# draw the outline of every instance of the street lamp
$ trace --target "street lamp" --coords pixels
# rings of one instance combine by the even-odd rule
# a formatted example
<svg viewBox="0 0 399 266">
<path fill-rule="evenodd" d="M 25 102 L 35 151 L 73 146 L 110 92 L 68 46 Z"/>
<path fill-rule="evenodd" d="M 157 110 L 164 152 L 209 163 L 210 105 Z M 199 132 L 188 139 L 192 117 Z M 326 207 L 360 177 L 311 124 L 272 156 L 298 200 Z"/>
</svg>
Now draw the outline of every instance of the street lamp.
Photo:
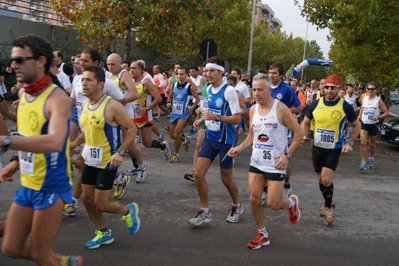
<svg viewBox="0 0 399 266">
<path fill-rule="evenodd" d="M 251 68 L 252 60 L 253 42 L 254 30 L 255 20 L 256 8 L 257 0 L 253 0 L 252 19 L 251 30 L 250 39 L 250 43 L 248 59 L 248 66 L 247 73 L 251 78 Z"/>
</svg>

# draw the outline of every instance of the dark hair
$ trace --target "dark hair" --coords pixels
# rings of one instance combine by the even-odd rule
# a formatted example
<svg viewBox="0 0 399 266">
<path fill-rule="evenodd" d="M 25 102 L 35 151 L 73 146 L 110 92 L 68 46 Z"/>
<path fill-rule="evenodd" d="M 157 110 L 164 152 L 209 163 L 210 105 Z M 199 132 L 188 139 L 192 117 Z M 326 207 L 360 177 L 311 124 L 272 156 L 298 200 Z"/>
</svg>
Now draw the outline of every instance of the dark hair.
<svg viewBox="0 0 399 266">
<path fill-rule="evenodd" d="M 57 57 L 61 57 L 61 59 L 63 59 L 63 55 L 60 51 L 56 50 L 58 51 L 55 51 L 57 55 Z"/>
<path fill-rule="evenodd" d="M 281 63 L 275 62 L 277 63 L 273 63 L 269 68 L 269 70 L 272 69 L 278 69 L 278 71 L 280 75 L 284 75 L 285 71 L 284 67 Z"/>
<path fill-rule="evenodd" d="M 239 68 L 236 67 L 231 70 L 234 71 L 240 76 L 241 76 L 242 72 Z"/>
<path fill-rule="evenodd" d="M 100 53 L 96 50 L 89 48 L 82 50 L 82 55 L 83 53 L 90 54 L 90 56 L 93 62 L 98 61 L 97 65 L 99 65 L 102 60 Z"/>
<path fill-rule="evenodd" d="M 370 84 L 371 85 L 375 86 L 375 89 L 378 90 L 379 88 L 379 86 L 377 82 L 372 81 L 368 83 L 367 84 L 367 88 Z"/>
<path fill-rule="evenodd" d="M 168 79 L 170 76 L 168 72 L 169 71 L 163 71 L 165 72 L 162 72 L 163 75 L 164 73 L 167 77 Z"/>
<path fill-rule="evenodd" d="M 207 62 L 205 63 L 213 63 L 223 67 L 224 69 L 225 67 L 225 63 L 223 58 L 216 56 L 208 58 Z"/>
<path fill-rule="evenodd" d="M 28 46 L 31 50 L 34 58 L 37 59 L 41 56 L 44 56 L 46 59 L 45 70 L 45 74 L 48 74 L 49 72 L 50 67 L 54 59 L 53 50 L 50 43 L 46 41 L 40 37 L 36 35 L 29 35 L 22 37 L 13 41 L 12 46 L 15 47 L 19 47 L 23 49 Z"/>
<path fill-rule="evenodd" d="M 89 66 L 85 68 L 83 72 L 87 72 L 85 71 L 91 72 L 95 75 L 94 76 L 98 83 L 101 82 L 105 82 L 105 76 L 104 72 L 100 67 L 96 66 Z"/>
<path fill-rule="evenodd" d="M 266 69 L 262 68 L 261 67 L 258 71 L 258 73 L 268 74 Z"/>
<path fill-rule="evenodd" d="M 232 81 L 235 85 L 237 82 L 237 78 L 234 76 L 228 76 L 227 79 L 227 81 Z"/>
<path fill-rule="evenodd" d="M 189 69 L 186 67 L 181 67 L 183 66 L 179 67 L 178 69 L 182 69 L 185 70 L 185 74 L 188 74 L 189 73 Z"/>
<path fill-rule="evenodd" d="M 136 61 L 135 64 L 136 62 L 138 67 L 142 72 L 143 73 L 145 69 L 145 68 L 144 64 L 140 63 L 142 62 Z"/>
<path fill-rule="evenodd" d="M 123 61 L 123 64 L 128 64 L 130 66 L 131 63 L 128 61 Z"/>
<path fill-rule="evenodd" d="M 192 66 L 189 68 L 190 70 L 199 71 L 198 67 L 196 66 Z"/>
</svg>

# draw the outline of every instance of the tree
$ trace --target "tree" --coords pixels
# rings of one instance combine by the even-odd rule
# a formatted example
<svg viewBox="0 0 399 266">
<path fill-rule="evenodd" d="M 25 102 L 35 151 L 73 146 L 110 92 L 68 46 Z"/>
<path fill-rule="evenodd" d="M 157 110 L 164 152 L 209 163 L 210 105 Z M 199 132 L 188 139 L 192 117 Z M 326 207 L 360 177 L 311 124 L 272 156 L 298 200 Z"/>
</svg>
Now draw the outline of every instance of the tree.
<svg viewBox="0 0 399 266">
<path fill-rule="evenodd" d="M 329 56 L 334 62 L 330 70 L 345 78 L 349 74 L 351 74 L 363 83 L 373 80 L 378 82 L 384 86 L 396 86 L 399 82 L 399 60 L 396 56 L 399 51 L 399 43 L 397 42 L 399 35 L 399 31 L 395 25 L 399 25 L 399 18 L 397 15 L 399 11 L 399 4 L 397 1 L 385 0 L 370 0 L 366 1 L 362 0 L 306 0 L 301 13 L 309 16 L 309 21 L 321 28 L 329 27 L 331 38 L 333 44 L 331 48 Z"/>
</svg>

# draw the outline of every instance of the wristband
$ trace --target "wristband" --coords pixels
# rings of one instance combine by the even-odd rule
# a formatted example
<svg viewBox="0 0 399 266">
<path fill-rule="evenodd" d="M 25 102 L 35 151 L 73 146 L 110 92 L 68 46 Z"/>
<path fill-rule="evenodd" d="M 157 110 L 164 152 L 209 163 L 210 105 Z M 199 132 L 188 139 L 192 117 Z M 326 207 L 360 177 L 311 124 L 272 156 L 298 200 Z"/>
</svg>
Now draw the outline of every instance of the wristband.
<svg viewBox="0 0 399 266">
<path fill-rule="evenodd" d="M 9 161 L 10 162 L 14 161 L 18 161 L 19 163 L 19 157 L 16 155 L 12 155 Z"/>
<path fill-rule="evenodd" d="M 354 144 L 354 142 L 350 140 L 348 140 L 347 143 L 348 144 L 351 146 L 355 145 Z"/>
</svg>

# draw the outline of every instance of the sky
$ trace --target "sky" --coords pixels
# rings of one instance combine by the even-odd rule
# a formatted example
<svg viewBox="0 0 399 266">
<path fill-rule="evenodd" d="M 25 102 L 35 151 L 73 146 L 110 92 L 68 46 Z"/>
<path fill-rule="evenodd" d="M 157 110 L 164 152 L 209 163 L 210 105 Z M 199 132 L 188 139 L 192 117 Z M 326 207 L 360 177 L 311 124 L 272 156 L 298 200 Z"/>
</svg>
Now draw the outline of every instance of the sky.
<svg viewBox="0 0 399 266">
<path fill-rule="evenodd" d="M 267 4 L 274 12 L 274 16 L 282 22 L 283 26 L 281 30 L 286 32 L 288 35 L 292 33 L 294 37 L 301 37 L 306 40 L 306 31 L 307 23 L 305 18 L 300 15 L 300 11 L 298 6 L 294 4 L 294 0 L 262 0 L 262 3 Z M 327 36 L 329 33 L 328 29 L 318 30 L 316 26 L 309 23 L 308 28 L 307 41 L 316 40 L 319 46 L 320 46 L 325 58 L 328 58 L 328 54 L 330 47 L 331 43 L 327 40 Z M 300 4 L 303 5 L 304 0 L 299 0 Z"/>
</svg>

